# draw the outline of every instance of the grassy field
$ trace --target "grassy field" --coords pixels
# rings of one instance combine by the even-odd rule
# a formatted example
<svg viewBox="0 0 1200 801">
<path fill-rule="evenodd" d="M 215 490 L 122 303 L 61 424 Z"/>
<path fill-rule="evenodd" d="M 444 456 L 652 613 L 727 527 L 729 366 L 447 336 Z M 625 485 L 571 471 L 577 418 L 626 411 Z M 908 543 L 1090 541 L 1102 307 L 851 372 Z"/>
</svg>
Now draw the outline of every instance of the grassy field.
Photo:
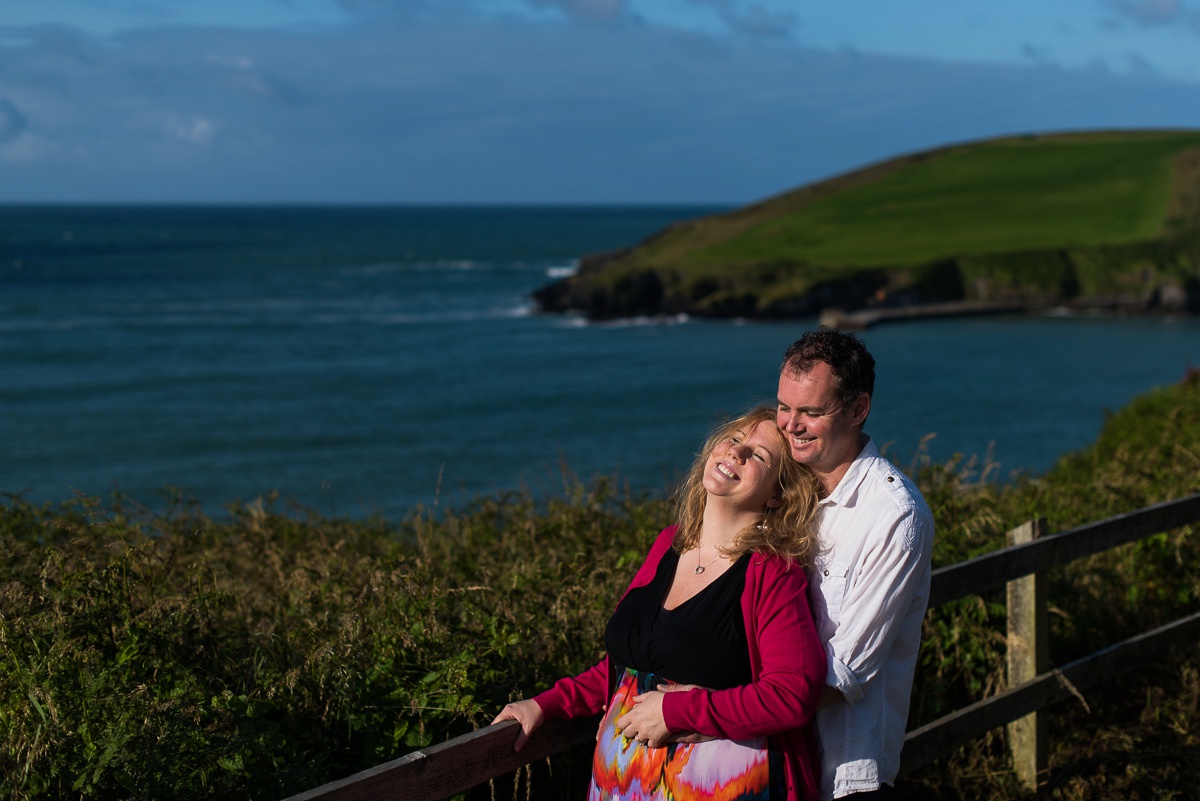
<svg viewBox="0 0 1200 801">
<path fill-rule="evenodd" d="M 276 509 L 268 498 L 210 518 L 178 491 L 168 490 L 168 511 L 158 514 L 122 498 L 36 507 L 10 497 L 0 510 L 0 797 L 12 799 L 278 799 L 485 724 L 508 699 L 530 694 L 595 661 L 610 608 L 669 513 L 664 497 L 637 495 L 603 480 L 544 502 L 515 494 L 490 498 L 435 516 L 418 509 L 403 521 L 328 519 L 301 509 Z M 1094 447 L 1066 457 L 1045 475 L 997 485 L 990 464 L 968 457 L 909 465 L 935 513 L 935 565 L 949 564 L 1000 546 L 1006 529 L 1043 515 L 1053 531 L 1200 491 L 1200 378 L 1189 382 L 1149 393 L 1111 417 Z M 1062 799 L 1200 799 L 1200 655 L 1193 649 L 1056 708 L 1052 718 L 1052 771 L 1043 797 Z M 1192 526 L 1094 557 L 1051 576 L 1052 658 L 1058 664 L 1190 612 L 1200 603 L 1200 540 Z M 927 617 L 910 727 L 993 693 L 1004 685 L 1003 596 L 988 595 L 940 607 Z M 999 731 L 900 783 L 902 799 L 1002 799 L 1018 797 Z M 575 752 L 534 768 L 532 798 L 580 797 L 588 754 Z M 496 783 L 501 798 L 513 791 L 512 779 Z"/>
<path fill-rule="evenodd" d="M 1183 150 L 1200 147 L 1200 133 L 1159 134 L 1008 139 L 969 145 L 884 169 L 880 178 L 829 193 L 799 193 L 758 204 L 745 211 L 680 228 L 638 250 L 633 259 L 640 265 L 685 269 L 787 262 L 860 266 L 917 264 L 947 257 L 1013 251 L 1123 244 L 1152 238 L 1162 231 L 1174 191 L 1175 158 Z"/>
<path fill-rule="evenodd" d="M 953 301 L 1010 302 L 1036 307 L 1071 303 L 1143 310 L 1161 302 L 1172 311 L 1197 308 L 1200 286 L 1200 131 L 1161 131 L 1012 137 L 971 143 L 900 157 L 823 181 L 734 211 L 677 224 L 624 251 L 584 260 L 580 273 L 537 291 L 538 302 L 548 311 L 582 310 L 593 318 L 686 313 L 708 316 L 791 317 L 814 315 L 824 309 Z"/>
</svg>

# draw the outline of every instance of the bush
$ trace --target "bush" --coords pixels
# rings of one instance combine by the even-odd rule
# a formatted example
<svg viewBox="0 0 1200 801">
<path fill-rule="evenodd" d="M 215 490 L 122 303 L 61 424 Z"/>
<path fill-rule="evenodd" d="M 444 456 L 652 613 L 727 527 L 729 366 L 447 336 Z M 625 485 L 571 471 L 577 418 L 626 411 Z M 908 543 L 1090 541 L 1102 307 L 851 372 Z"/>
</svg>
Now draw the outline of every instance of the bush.
<svg viewBox="0 0 1200 801">
<path fill-rule="evenodd" d="M 590 487 L 569 481 L 562 497 L 540 502 L 520 493 L 488 498 L 438 516 L 418 509 L 404 521 L 327 519 L 267 498 L 211 519 L 181 493 L 169 489 L 167 511 L 157 514 L 118 496 L 105 505 L 86 498 L 37 508 L 11 495 L 0 507 L 0 748 L 0 794 L 7 798 L 282 798 L 486 724 L 510 698 L 527 696 L 595 662 L 610 609 L 670 512 L 665 499 L 629 494 L 601 478 Z M 1054 531 L 1199 491 L 1200 378 L 1149 394 L 1112 417 L 1094 448 L 1063 458 L 1047 475 L 998 484 L 987 457 L 913 468 L 937 521 L 936 564 L 949 564 L 1004 545 L 1004 531 L 1032 517 L 1045 517 Z M 1198 796 L 1197 670 L 1194 653 L 1089 696 L 1087 708 L 1068 704 L 1055 714 L 1055 767 L 1050 790 L 1060 798 Z M 1054 660 L 1061 662 L 1193 610 L 1200 593 L 1193 526 L 1091 558 L 1052 576 Z M 909 725 L 924 723 L 1004 687 L 1004 599 L 991 596 L 962 600 L 929 613 Z M 1016 794 L 998 731 L 900 784 L 903 796 L 1003 798 Z M 537 776 L 534 790 L 546 798 L 576 792 L 587 771 L 558 759 L 554 777 Z M 1096 769 L 1098 754 L 1118 760 L 1122 770 Z"/>
</svg>

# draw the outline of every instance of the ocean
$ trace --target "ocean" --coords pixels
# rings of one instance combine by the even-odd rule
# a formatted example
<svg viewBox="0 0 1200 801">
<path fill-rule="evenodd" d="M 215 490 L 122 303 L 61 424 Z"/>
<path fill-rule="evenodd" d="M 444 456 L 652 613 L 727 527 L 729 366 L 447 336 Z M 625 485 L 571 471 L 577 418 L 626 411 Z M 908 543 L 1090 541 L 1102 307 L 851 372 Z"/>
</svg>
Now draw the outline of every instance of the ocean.
<svg viewBox="0 0 1200 801">
<path fill-rule="evenodd" d="M 581 254 L 630 245 L 670 223 L 718 210 L 690 207 L 126 207 L 0 206 L 0 490 L 38 503 L 119 492 L 154 509 L 179 490 L 213 511 L 268 495 L 326 515 L 403 517 L 418 508 L 460 508 L 478 497 L 513 491 L 552 496 L 573 480 L 606 476 L 636 492 L 666 493 L 714 423 L 757 402 L 772 402 L 779 359 L 789 343 L 817 321 L 762 322 L 641 319 L 602 324 L 534 313 L 529 292 L 572 269 Z M 924 457 L 940 462 L 960 453 L 991 464 L 994 480 L 1047 470 L 1060 455 L 1091 443 L 1109 411 L 1200 364 L 1200 319 L 1024 316 L 891 323 L 862 334 L 878 363 L 877 389 L 867 429 L 903 468 Z"/>
</svg>

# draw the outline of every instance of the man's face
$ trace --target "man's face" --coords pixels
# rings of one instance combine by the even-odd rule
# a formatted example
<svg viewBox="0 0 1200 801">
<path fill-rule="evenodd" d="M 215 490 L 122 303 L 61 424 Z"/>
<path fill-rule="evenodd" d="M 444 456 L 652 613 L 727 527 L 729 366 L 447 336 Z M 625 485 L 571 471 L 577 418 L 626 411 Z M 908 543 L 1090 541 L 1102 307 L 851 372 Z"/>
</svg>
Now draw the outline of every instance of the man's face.
<svg viewBox="0 0 1200 801">
<path fill-rule="evenodd" d="M 827 363 L 819 362 L 806 372 L 796 373 L 785 369 L 780 375 L 776 424 L 787 436 L 792 459 L 815 469 L 828 491 L 833 489 L 861 450 L 860 431 L 869 411 L 870 399 L 864 392 L 851 407 L 843 408 L 838 400 L 836 379 Z"/>
</svg>

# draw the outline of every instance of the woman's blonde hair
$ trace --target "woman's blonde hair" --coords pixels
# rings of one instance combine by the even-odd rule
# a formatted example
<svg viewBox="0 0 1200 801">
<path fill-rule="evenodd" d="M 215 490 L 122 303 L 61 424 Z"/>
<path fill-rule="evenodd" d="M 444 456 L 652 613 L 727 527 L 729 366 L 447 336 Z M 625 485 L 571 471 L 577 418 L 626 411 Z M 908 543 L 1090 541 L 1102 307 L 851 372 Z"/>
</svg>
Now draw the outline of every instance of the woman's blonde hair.
<svg viewBox="0 0 1200 801">
<path fill-rule="evenodd" d="M 813 523 L 821 493 L 820 480 L 812 469 L 793 460 L 786 437 L 775 425 L 776 411 L 773 407 L 758 407 L 721 426 L 709 436 L 675 495 L 677 529 L 672 546 L 681 553 L 699 544 L 707 493 L 703 485 L 703 478 L 709 456 L 718 445 L 741 431 L 748 437 L 762 422 L 770 422 L 769 429 L 779 438 L 778 486 L 781 503 L 776 509 L 764 510 L 760 520 L 739 532 L 727 555 L 734 557 L 750 552 L 775 556 L 790 564 L 811 565 L 816 549 Z"/>
</svg>

